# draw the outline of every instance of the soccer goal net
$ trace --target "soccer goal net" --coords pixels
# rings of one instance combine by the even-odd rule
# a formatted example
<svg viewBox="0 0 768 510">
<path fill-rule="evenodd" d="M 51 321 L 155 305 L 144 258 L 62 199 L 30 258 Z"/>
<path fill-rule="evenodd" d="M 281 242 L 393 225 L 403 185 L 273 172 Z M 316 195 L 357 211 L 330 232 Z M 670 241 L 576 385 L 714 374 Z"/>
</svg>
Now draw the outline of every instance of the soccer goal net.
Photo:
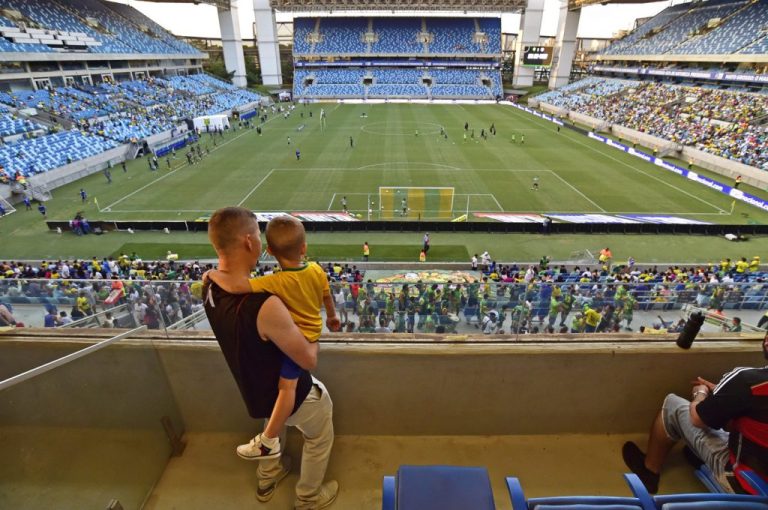
<svg viewBox="0 0 768 510">
<path fill-rule="evenodd" d="M 16 212 L 16 210 L 10 202 L 2 198 L 0 198 L 0 207 L 2 207 L 2 214 L 0 214 L 0 216 Z"/>
<path fill-rule="evenodd" d="M 382 219 L 452 219 L 452 214 L 455 191 L 454 187 L 379 187 L 379 193 L 380 215 Z"/>
</svg>

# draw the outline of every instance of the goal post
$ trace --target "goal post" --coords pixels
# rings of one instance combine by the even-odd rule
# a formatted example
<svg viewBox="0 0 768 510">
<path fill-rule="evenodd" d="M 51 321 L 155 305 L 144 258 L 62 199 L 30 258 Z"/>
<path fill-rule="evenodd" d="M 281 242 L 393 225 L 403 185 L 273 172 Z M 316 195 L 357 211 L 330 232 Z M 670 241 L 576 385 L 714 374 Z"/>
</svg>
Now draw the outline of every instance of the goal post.
<svg viewBox="0 0 768 510">
<path fill-rule="evenodd" d="M 380 218 L 384 220 L 403 219 L 452 219 L 455 191 L 455 187 L 420 187 L 398 186 L 379 187 Z"/>
</svg>

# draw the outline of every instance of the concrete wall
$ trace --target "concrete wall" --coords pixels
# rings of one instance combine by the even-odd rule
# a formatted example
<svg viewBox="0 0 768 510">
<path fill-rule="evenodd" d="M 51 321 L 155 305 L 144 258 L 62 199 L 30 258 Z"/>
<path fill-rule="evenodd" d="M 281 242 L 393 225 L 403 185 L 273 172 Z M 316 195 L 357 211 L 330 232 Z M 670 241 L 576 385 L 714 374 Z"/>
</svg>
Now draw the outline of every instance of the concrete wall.
<svg viewBox="0 0 768 510">
<path fill-rule="evenodd" d="M 568 112 L 567 116 L 572 122 L 584 125 L 589 126 L 594 129 L 597 129 L 603 126 L 605 122 L 595 118 L 575 112 Z"/>
<path fill-rule="evenodd" d="M 640 144 L 651 149 L 656 149 L 660 152 L 664 150 L 672 150 L 677 151 L 678 144 L 673 142 L 638 131 L 615 124 L 611 126 L 610 131 L 614 136 L 630 142 Z"/>
<path fill-rule="evenodd" d="M 690 161 L 699 166 L 733 179 L 738 175 L 742 175 L 743 181 L 747 184 L 763 189 L 768 186 L 768 171 L 749 166 L 738 162 L 729 160 L 691 147 L 685 147 L 682 151 L 680 158 L 686 161 Z"/>
<path fill-rule="evenodd" d="M 584 337 L 561 336 L 549 344 L 482 344 L 483 338 L 452 341 L 450 337 L 424 344 L 414 344 L 412 335 L 388 336 L 389 343 L 359 343 L 323 340 L 317 377 L 327 385 L 334 401 L 335 423 L 337 434 L 374 435 L 492 435 L 584 433 L 588 434 L 644 432 L 666 393 L 690 394 L 690 380 L 699 375 L 714 381 L 734 366 L 757 366 L 763 364 L 759 339 L 726 341 L 703 334 L 689 352 L 676 348 L 673 336 L 649 340 L 624 336 L 620 342 L 603 336 L 604 343 L 584 343 Z M 256 424 L 249 418 L 217 344 L 210 339 L 210 331 L 174 334 L 172 342 L 160 339 L 136 341 L 120 349 L 157 352 L 186 430 L 252 433 Z M 0 376 L 41 363 L 75 347 L 76 341 L 38 339 L 33 345 L 0 339 Z M 78 362 L 93 380 L 131 378 L 137 386 L 137 397 L 154 389 L 144 376 L 146 355 L 115 355 L 89 363 L 86 359 Z M 112 397 L 96 388 L 103 399 Z M 390 343 L 394 339 L 402 339 L 404 343 Z M 91 329 L 90 337 L 100 335 Z"/>
</svg>

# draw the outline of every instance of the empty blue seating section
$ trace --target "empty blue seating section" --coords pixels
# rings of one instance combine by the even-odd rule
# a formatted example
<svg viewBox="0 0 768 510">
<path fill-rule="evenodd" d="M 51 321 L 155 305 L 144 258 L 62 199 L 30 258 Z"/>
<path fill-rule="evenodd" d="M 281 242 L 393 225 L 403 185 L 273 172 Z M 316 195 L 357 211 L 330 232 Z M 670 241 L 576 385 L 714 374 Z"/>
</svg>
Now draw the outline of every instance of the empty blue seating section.
<svg viewBox="0 0 768 510">
<path fill-rule="evenodd" d="M 367 18 L 349 17 L 343 18 L 321 18 L 320 27 L 321 34 L 320 41 L 315 44 L 313 53 L 320 54 L 362 54 L 366 52 L 367 46 L 363 41 L 363 34 L 367 31 L 368 25 Z"/>
<path fill-rule="evenodd" d="M 33 36 L 34 43 L 19 42 L 19 36 L 15 41 L 9 36 L 0 36 L 0 52 L 47 52 L 67 50 L 87 51 L 91 53 L 148 54 L 174 54 L 195 55 L 200 54 L 199 50 L 177 39 L 170 33 L 130 6 L 96 0 L 5 0 L 2 7 L 19 12 L 21 19 L 0 17 L 0 27 L 21 28 L 21 24 L 43 31 L 41 37 Z M 98 25 L 92 26 L 83 22 L 87 17 Z M 55 44 L 47 44 L 55 38 Z M 22 33 L 26 32 L 27 28 L 23 28 Z"/>
<path fill-rule="evenodd" d="M 768 47 L 765 38 L 764 28 L 768 22 L 768 2 L 761 0 L 753 2 L 746 2 L 742 0 L 710 0 L 703 2 L 694 2 L 681 4 L 666 9 L 605 50 L 603 54 L 614 55 L 636 55 L 665 54 L 724 55 L 736 53 L 764 53 Z M 717 26 L 709 27 L 710 21 L 716 19 L 725 20 Z"/>
<path fill-rule="evenodd" d="M 43 126 L 25 119 L 21 119 L 9 114 L 0 114 L 0 136 L 10 136 L 29 132 L 37 130 L 45 130 L 47 129 Z"/>
<path fill-rule="evenodd" d="M 427 86 L 414 84 L 403 84 L 373 85 L 368 88 L 368 95 L 371 97 L 381 96 L 394 97 L 416 97 L 427 98 Z"/>
<path fill-rule="evenodd" d="M 457 19 L 449 18 L 432 18 L 427 21 L 427 31 L 435 35 L 429 46 L 428 52 L 435 54 L 478 53 L 482 52 L 481 46 L 473 42 L 475 31 L 474 19 L 468 18 L 461 18 Z"/>
<path fill-rule="evenodd" d="M 177 89 L 183 90 L 198 95 L 209 94 L 215 92 L 215 89 L 206 83 L 195 80 L 191 80 L 186 77 L 180 76 L 175 76 L 167 79 L 171 86 Z"/>
<path fill-rule="evenodd" d="M 501 18 L 444 18 L 422 17 L 384 18 L 344 18 L 322 17 L 318 18 L 297 18 L 294 22 L 294 53 L 299 61 L 314 54 L 331 55 L 354 55 L 387 58 L 402 56 L 424 55 L 424 65 L 419 67 L 398 68 L 399 61 L 392 60 L 382 61 L 380 66 L 360 68 L 361 62 L 353 60 L 349 69 L 297 68 L 294 77 L 294 95 L 298 97 L 352 97 L 477 98 L 493 98 L 502 94 L 501 72 L 495 70 L 481 71 L 477 70 L 453 69 L 432 71 L 431 67 L 440 67 L 440 58 L 466 55 L 468 59 L 486 58 L 476 63 L 488 67 L 489 57 L 499 55 L 501 51 Z M 475 62 L 468 61 L 465 67 L 471 67 Z"/>
<path fill-rule="evenodd" d="M 141 139 L 173 128 L 174 124 L 169 119 L 161 117 L 151 117 L 145 118 L 138 117 L 134 118 L 115 118 L 97 122 L 91 126 L 90 131 L 104 137 L 120 142 L 129 142 L 132 138 Z"/>
<path fill-rule="evenodd" d="M 425 70 L 409 68 L 405 69 L 393 68 L 343 69 L 296 70 L 294 77 L 294 94 L 298 97 L 414 97 L 457 98 L 465 97 L 478 98 L 492 98 L 502 93 L 500 72 L 459 69 L 431 69 Z M 363 85 L 363 78 L 372 79 L 372 84 L 367 86 Z M 423 78 L 431 78 L 431 86 L 424 85 Z M 490 81 L 490 85 L 484 85 L 482 80 Z M 310 79 L 314 81 L 310 86 L 306 83 Z"/>
<path fill-rule="evenodd" d="M 315 18 L 294 18 L 293 26 L 294 30 L 294 39 L 293 54 L 302 54 L 309 53 L 311 49 L 311 45 L 308 39 L 309 34 L 315 29 Z"/>
<path fill-rule="evenodd" d="M 375 71 L 376 80 L 375 81 L 376 84 L 415 84 L 420 81 L 424 74 L 423 71 L 416 69 L 383 69 Z"/>
<path fill-rule="evenodd" d="M 189 44 L 174 37 L 171 33 L 136 9 L 128 5 L 114 2 L 104 2 L 109 8 L 126 18 L 139 27 L 144 26 L 148 27 L 152 31 L 152 36 L 156 37 L 179 53 L 186 54 L 195 54 L 200 52 Z"/>
<path fill-rule="evenodd" d="M 477 18 L 477 24 L 481 32 L 487 36 L 487 42 L 483 48 L 483 52 L 486 53 L 496 54 L 501 52 L 502 36 L 501 26 L 499 18 Z"/>
<path fill-rule="evenodd" d="M 373 29 L 377 37 L 377 42 L 371 45 L 371 51 L 374 53 L 387 54 L 404 54 L 423 53 L 424 49 L 424 44 L 418 41 L 418 36 L 422 29 L 422 22 L 421 18 L 373 18 Z"/>
<path fill-rule="evenodd" d="M 679 46 L 674 52 L 680 54 L 730 54 L 746 46 L 761 37 L 760 32 L 762 28 L 768 25 L 768 0 L 760 0 L 728 19 L 716 29 L 702 36 L 692 38 Z"/>
<path fill-rule="evenodd" d="M 294 53 L 298 55 L 317 54 L 396 54 L 400 55 L 413 54 L 450 55 L 469 54 L 501 54 L 501 18 L 383 18 L 348 17 L 342 18 L 322 17 L 318 18 L 297 18 L 294 22 Z M 429 34 L 430 41 L 427 45 L 418 36 L 423 33 Z M 373 42 L 365 42 L 365 33 L 373 33 Z M 318 41 L 313 44 L 311 37 Z"/>
<path fill-rule="evenodd" d="M 659 29 L 669 24 L 684 13 L 690 8 L 690 4 L 682 3 L 665 9 L 655 16 L 641 25 L 636 29 L 619 41 L 616 42 L 604 51 L 605 54 L 621 54 L 630 55 L 635 53 L 634 45 L 655 29 Z"/>
<path fill-rule="evenodd" d="M 116 141 L 110 140 L 94 135 L 87 135 L 74 130 L 17 142 L 0 147 L 0 164 L 12 175 L 17 171 L 26 176 L 44 172 L 64 165 L 68 163 L 94 156 L 119 145 Z"/>
</svg>

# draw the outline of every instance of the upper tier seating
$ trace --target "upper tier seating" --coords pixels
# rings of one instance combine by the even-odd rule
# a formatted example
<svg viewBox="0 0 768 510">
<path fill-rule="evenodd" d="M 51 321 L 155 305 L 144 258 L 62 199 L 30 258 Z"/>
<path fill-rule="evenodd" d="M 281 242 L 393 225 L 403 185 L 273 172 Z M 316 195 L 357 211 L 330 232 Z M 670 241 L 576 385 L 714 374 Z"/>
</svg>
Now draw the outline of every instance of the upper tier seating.
<svg viewBox="0 0 768 510">
<path fill-rule="evenodd" d="M 150 54 L 178 54 L 195 55 L 200 54 L 199 50 L 174 38 L 171 34 L 130 6 L 96 0 L 5 0 L 3 7 L 19 13 L 21 20 L 0 16 L 0 47 L 0 51 L 14 52 L 86 51 L 91 53 Z M 99 23 L 97 27 L 84 23 L 84 17 Z"/>
<path fill-rule="evenodd" d="M 378 41 L 371 45 L 372 52 L 386 54 L 423 53 L 425 45 L 417 40 L 422 28 L 422 22 L 420 18 L 373 18 L 373 29 L 378 37 Z"/>
<path fill-rule="evenodd" d="M 176 50 L 176 52 L 186 54 L 194 54 L 199 53 L 199 50 L 189 44 L 174 37 L 171 33 L 136 9 L 128 5 L 105 1 L 104 4 L 139 27 L 145 26 L 152 32 L 153 36 L 159 39 L 168 46 Z"/>
<path fill-rule="evenodd" d="M 308 40 L 308 35 L 315 29 L 315 19 L 311 18 L 294 18 L 294 43 L 293 50 L 294 54 L 302 54 L 309 53 L 311 49 L 311 45 Z"/>
<path fill-rule="evenodd" d="M 294 28 L 294 53 L 298 55 L 309 54 L 430 54 L 445 55 L 468 54 L 501 54 L 501 26 L 499 18 L 342 18 L 322 17 L 320 18 L 296 18 Z M 426 43 L 418 39 L 421 33 L 429 34 L 432 42 Z M 310 43 L 310 37 L 317 29 L 320 42 Z M 365 43 L 365 33 L 372 32 L 374 42 Z M 485 40 L 474 38 L 477 32 L 484 34 Z"/>
<path fill-rule="evenodd" d="M 768 2 L 761 0 L 752 3 L 741 0 L 710 0 L 703 2 L 684 3 L 665 9 L 621 40 L 611 45 L 603 53 L 608 55 L 706 54 L 761 53 L 766 47 L 757 42 L 766 38 L 762 31 L 768 21 Z M 725 20 L 713 29 L 708 26 L 712 19 Z"/>
<path fill-rule="evenodd" d="M 762 29 L 768 25 L 768 0 L 760 0 L 730 18 L 714 30 L 702 36 L 694 37 L 679 46 L 674 52 L 680 54 L 729 54 L 737 51 L 753 42 Z"/>
<path fill-rule="evenodd" d="M 483 49 L 481 45 L 473 42 L 473 37 L 475 33 L 475 29 L 474 20 L 469 18 L 461 18 L 457 19 L 445 18 L 436 18 L 427 20 L 427 30 L 434 35 L 434 39 L 429 45 L 428 52 L 436 54 L 477 53 L 482 53 Z"/>
<path fill-rule="evenodd" d="M 362 35 L 367 29 L 367 20 L 363 18 L 344 17 L 346 18 L 322 18 L 320 23 L 321 31 L 321 40 L 314 45 L 314 53 L 321 53 L 346 54 L 350 53 L 361 54 L 366 52 L 366 45 L 362 39 Z"/>
</svg>

